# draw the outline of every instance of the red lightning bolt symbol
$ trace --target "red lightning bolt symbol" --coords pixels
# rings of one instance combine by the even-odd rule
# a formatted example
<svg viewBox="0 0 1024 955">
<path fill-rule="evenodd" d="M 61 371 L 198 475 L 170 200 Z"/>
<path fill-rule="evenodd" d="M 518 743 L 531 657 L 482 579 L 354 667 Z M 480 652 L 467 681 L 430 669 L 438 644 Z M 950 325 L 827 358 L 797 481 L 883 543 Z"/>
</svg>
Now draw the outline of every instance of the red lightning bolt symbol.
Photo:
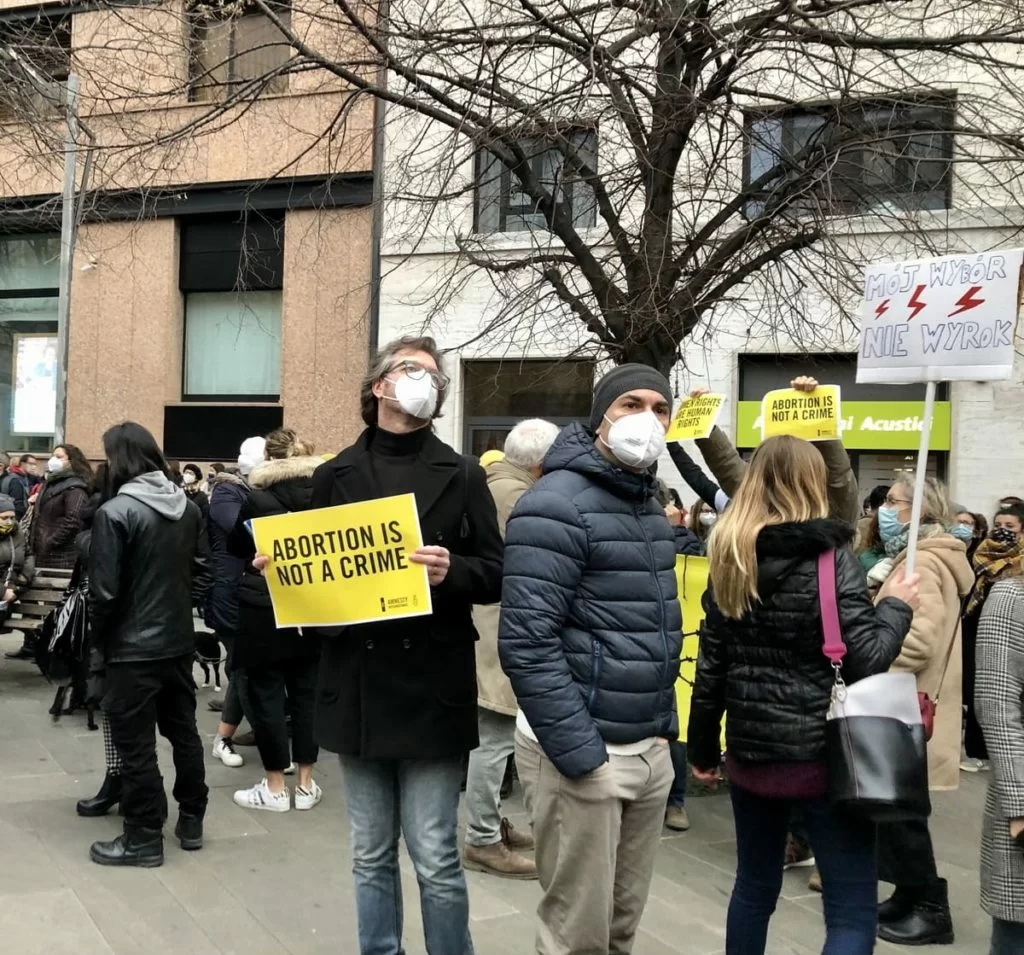
<svg viewBox="0 0 1024 955">
<path fill-rule="evenodd" d="M 926 285 L 922 284 L 916 287 L 914 292 L 908 302 L 908 307 L 914 309 L 908 318 L 908 322 L 914 318 L 926 307 L 926 303 L 920 300 L 919 296 L 926 289 Z"/>
<path fill-rule="evenodd" d="M 889 309 L 890 299 L 884 299 L 876 308 L 875 313 L 877 318 L 879 318 Z"/>
<path fill-rule="evenodd" d="M 982 286 L 973 286 L 957 301 L 956 305 L 960 306 L 949 314 L 949 318 L 974 308 L 984 303 L 985 299 L 977 297 L 977 293 L 981 291 Z"/>
</svg>

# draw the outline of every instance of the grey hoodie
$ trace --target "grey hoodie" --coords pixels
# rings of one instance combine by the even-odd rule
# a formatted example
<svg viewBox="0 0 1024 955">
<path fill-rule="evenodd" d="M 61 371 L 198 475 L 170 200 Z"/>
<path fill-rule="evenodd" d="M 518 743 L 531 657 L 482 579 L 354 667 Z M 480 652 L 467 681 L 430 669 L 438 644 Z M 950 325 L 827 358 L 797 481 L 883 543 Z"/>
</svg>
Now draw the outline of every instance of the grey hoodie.
<svg viewBox="0 0 1024 955">
<path fill-rule="evenodd" d="M 158 470 L 141 475 L 121 486 L 117 494 L 129 496 L 147 505 L 164 518 L 174 521 L 180 520 L 184 514 L 187 506 L 186 494 Z"/>
</svg>

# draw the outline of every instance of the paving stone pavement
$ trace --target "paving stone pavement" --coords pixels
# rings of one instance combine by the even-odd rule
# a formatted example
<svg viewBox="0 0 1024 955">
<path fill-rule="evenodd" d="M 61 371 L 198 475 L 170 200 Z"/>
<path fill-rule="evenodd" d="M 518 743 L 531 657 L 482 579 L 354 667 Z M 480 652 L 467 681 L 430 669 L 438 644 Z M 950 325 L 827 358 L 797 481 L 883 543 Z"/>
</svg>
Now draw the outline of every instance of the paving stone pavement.
<svg viewBox="0 0 1024 955">
<path fill-rule="evenodd" d="M 169 841 L 165 866 L 151 870 L 102 869 L 88 862 L 88 846 L 96 838 L 109 838 L 119 830 L 119 816 L 84 821 L 74 814 L 74 801 L 95 792 L 103 776 L 102 734 L 88 731 L 83 716 L 65 717 L 54 725 L 46 712 L 53 693 L 32 665 L 0 660 L 0 935 L 4 950 L 22 955 L 161 955 L 165 953 L 263 955 L 356 955 L 354 906 L 338 767 L 328 755 L 317 774 L 326 798 L 313 813 L 249 813 L 232 805 L 232 792 L 260 777 L 255 749 L 244 750 L 247 766 L 231 770 L 206 757 L 211 794 L 205 849 L 186 854 Z M 723 952 L 725 913 L 734 873 L 734 845 L 727 797 L 691 799 L 692 830 L 685 834 L 665 833 L 635 955 L 718 955 Z M 979 955 L 987 951 L 988 923 L 977 903 L 977 857 L 985 778 L 965 777 L 960 792 L 936 797 L 934 831 L 941 871 L 950 879 L 958 944 L 934 950 L 952 955 Z M 505 881 L 470 872 L 472 931 L 478 955 L 528 955 L 532 950 L 532 920 L 539 893 L 536 883 Z M 813 955 L 821 950 L 823 932 L 819 899 L 806 891 L 806 870 L 788 874 L 770 935 L 770 955 Z M 402 875 L 406 901 L 407 955 L 424 955 L 414 872 L 403 852 Z M 213 691 L 200 690 L 200 730 L 210 739 L 217 718 L 205 708 Z M 526 825 L 518 795 L 506 807 L 514 823 Z M 161 740 L 161 762 L 170 787 L 170 748 Z M 0 651 L 17 646 L 13 637 L 2 638 Z M 877 952 L 890 955 L 900 950 L 880 943 Z"/>
</svg>

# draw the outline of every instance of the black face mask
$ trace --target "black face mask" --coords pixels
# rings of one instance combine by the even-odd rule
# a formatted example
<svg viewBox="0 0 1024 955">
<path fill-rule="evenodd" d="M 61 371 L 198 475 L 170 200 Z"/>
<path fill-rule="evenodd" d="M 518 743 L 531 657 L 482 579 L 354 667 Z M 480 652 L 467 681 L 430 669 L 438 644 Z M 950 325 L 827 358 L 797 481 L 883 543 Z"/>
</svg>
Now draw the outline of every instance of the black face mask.
<svg viewBox="0 0 1024 955">
<path fill-rule="evenodd" d="M 992 541 L 1008 546 L 1016 544 L 1018 540 L 1018 536 L 1015 532 L 1008 528 L 995 528 L 991 534 Z"/>
</svg>

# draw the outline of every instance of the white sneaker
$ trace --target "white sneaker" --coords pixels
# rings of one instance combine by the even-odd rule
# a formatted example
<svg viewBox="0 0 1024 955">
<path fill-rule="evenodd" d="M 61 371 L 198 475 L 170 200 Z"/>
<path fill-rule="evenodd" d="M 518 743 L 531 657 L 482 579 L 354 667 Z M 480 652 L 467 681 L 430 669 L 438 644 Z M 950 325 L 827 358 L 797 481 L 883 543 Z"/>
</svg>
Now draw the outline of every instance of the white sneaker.
<svg viewBox="0 0 1024 955">
<path fill-rule="evenodd" d="M 296 787 L 295 792 L 295 810 L 310 810 L 316 806 L 322 799 L 322 790 L 315 781 L 312 781 L 309 790 L 305 790 L 300 787 Z"/>
<path fill-rule="evenodd" d="M 293 761 L 284 771 L 284 775 L 295 775 L 296 771 L 296 765 Z"/>
<path fill-rule="evenodd" d="M 212 752 L 214 757 L 217 758 L 226 766 L 234 768 L 241 767 L 244 763 L 244 758 L 236 752 L 233 742 L 228 738 L 217 737 L 214 743 Z"/>
<path fill-rule="evenodd" d="M 289 791 L 287 787 L 279 793 L 275 794 L 269 790 L 266 778 L 252 788 L 236 791 L 233 796 L 235 804 L 243 808 L 279 812 L 287 812 L 291 808 Z"/>
<path fill-rule="evenodd" d="M 960 769 L 965 772 L 972 773 L 986 772 L 990 770 L 990 764 L 988 760 L 983 760 L 975 758 L 966 758 L 960 762 Z"/>
</svg>

